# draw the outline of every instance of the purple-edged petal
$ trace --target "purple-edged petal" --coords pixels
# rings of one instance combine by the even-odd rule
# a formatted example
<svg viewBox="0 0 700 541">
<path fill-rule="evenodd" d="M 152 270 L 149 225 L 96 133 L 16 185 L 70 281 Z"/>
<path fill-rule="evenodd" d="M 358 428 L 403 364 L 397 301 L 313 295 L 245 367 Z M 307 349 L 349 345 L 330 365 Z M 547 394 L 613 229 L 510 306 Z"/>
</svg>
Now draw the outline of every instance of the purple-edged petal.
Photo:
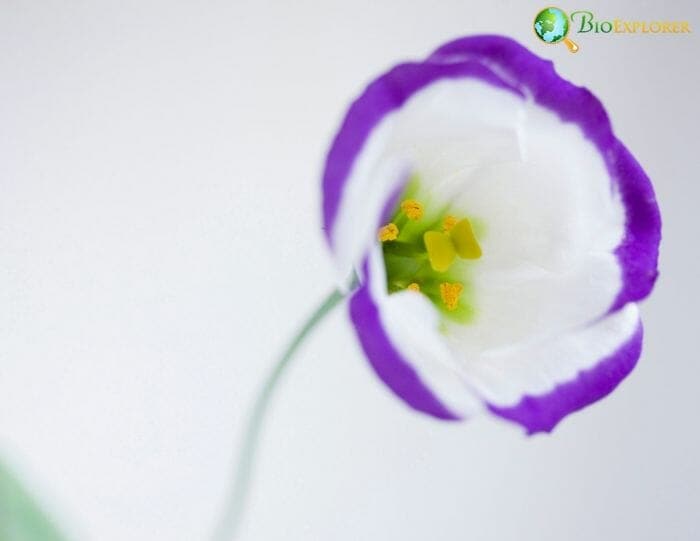
<svg viewBox="0 0 700 541">
<path fill-rule="evenodd" d="M 529 433 L 549 431 L 564 417 L 606 396 L 630 373 L 639 358 L 642 342 L 642 328 L 637 305 L 630 303 L 620 310 L 592 324 L 543 340 L 486 353 L 469 367 L 469 378 L 486 401 L 490 410 L 500 416 L 523 425 Z"/>
<path fill-rule="evenodd" d="M 503 407 L 489 405 L 490 410 L 497 415 L 524 426 L 528 433 L 549 432 L 566 416 L 587 406 L 603 398 L 613 391 L 626 376 L 633 370 L 641 353 L 643 333 L 643 328 L 640 322 L 634 334 L 623 343 L 615 352 L 599 361 L 594 367 L 579 372 L 575 379 L 559 384 L 550 392 L 540 395 L 526 395 L 514 406 Z"/>
<path fill-rule="evenodd" d="M 361 345 L 371 365 L 379 377 L 402 399 L 410 406 L 415 409 L 443 420 L 456 420 L 461 418 L 455 413 L 449 410 L 438 399 L 419 377 L 415 369 L 401 355 L 390 339 L 380 320 L 379 310 L 371 296 L 368 285 L 364 285 L 354 293 L 350 302 L 350 313 Z"/>
</svg>

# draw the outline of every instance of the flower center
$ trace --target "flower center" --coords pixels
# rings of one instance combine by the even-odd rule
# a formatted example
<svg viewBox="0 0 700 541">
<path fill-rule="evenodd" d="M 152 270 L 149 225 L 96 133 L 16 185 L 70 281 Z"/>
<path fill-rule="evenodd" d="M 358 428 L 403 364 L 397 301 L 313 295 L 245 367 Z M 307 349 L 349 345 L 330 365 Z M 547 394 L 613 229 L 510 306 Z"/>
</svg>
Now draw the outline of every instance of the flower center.
<svg viewBox="0 0 700 541">
<path fill-rule="evenodd" d="M 408 290 L 427 296 L 445 316 L 462 322 L 467 321 L 474 312 L 467 298 L 469 290 L 467 281 L 469 260 L 480 259 L 482 252 L 471 222 L 468 218 L 452 211 L 449 205 L 436 208 L 429 204 L 425 204 L 408 195 L 416 190 L 410 187 L 389 221 L 379 229 L 377 235 L 382 244 L 389 294 Z"/>
</svg>

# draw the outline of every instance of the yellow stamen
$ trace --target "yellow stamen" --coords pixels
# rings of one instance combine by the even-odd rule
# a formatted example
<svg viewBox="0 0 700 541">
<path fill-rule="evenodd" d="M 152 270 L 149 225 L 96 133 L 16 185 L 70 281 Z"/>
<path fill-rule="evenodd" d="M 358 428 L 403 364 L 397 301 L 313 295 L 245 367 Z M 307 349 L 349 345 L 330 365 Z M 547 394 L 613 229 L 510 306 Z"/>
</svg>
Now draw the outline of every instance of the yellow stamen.
<svg viewBox="0 0 700 541">
<path fill-rule="evenodd" d="M 388 223 L 380 228 L 378 232 L 378 239 L 382 242 L 393 241 L 398 237 L 399 231 L 398 227 L 393 223 Z"/>
<path fill-rule="evenodd" d="M 449 215 L 444 218 L 442 226 L 444 232 L 448 232 L 458 223 L 458 219 L 451 215 Z"/>
<path fill-rule="evenodd" d="M 447 309 L 454 312 L 458 305 L 459 298 L 464 289 L 462 284 L 457 282 L 453 283 L 444 282 L 440 284 L 439 288 L 441 297 Z"/>
<path fill-rule="evenodd" d="M 401 208 L 408 218 L 412 220 L 418 220 L 423 217 L 424 212 L 423 205 L 417 201 L 412 199 L 406 199 L 401 204 Z"/>
<path fill-rule="evenodd" d="M 407 286 L 407 289 L 411 291 L 420 292 L 420 287 L 418 283 L 414 282 Z"/>
<path fill-rule="evenodd" d="M 482 254 L 480 246 L 474 234 L 471 224 L 468 219 L 464 218 L 455 224 L 450 230 L 449 235 L 456 251 L 460 258 L 465 259 L 479 259 Z"/>
<path fill-rule="evenodd" d="M 444 272 L 449 269 L 456 256 L 456 251 L 450 236 L 446 233 L 435 231 L 427 231 L 423 237 L 431 267 L 438 272 Z"/>
</svg>

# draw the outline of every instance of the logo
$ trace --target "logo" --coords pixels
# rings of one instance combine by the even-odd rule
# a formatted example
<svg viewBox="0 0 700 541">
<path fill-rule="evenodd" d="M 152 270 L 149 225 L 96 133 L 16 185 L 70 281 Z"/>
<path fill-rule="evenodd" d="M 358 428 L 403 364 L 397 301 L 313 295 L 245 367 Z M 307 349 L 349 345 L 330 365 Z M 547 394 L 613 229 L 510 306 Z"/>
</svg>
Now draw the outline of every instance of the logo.
<svg viewBox="0 0 700 541">
<path fill-rule="evenodd" d="M 569 30 L 569 20 L 567 14 L 559 8 L 553 7 L 548 7 L 539 12 L 535 18 L 533 25 L 536 35 L 544 42 L 548 44 L 555 44 L 563 41 L 571 53 L 576 53 L 579 49 L 577 44 L 567 37 Z"/>
<path fill-rule="evenodd" d="M 556 7 L 549 7 L 540 11 L 535 18 L 533 24 L 535 35 L 546 44 L 555 44 L 563 42 L 571 53 L 579 51 L 579 46 L 567 36 L 573 26 L 577 34 L 623 34 L 627 35 L 638 34 L 685 34 L 692 33 L 688 20 L 676 21 L 660 20 L 650 21 L 628 20 L 617 18 L 610 20 L 597 20 L 591 11 L 576 11 L 571 13 L 570 17 L 562 10 Z"/>
</svg>

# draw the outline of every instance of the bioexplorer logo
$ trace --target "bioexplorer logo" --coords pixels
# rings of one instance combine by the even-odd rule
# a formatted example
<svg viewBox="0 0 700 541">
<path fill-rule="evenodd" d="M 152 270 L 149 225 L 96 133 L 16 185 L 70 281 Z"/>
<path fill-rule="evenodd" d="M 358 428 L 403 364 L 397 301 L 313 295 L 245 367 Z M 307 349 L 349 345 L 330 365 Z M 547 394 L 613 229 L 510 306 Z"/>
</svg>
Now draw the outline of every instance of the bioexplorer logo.
<svg viewBox="0 0 700 541">
<path fill-rule="evenodd" d="M 591 11 L 574 11 L 569 16 L 562 10 L 556 7 L 549 7 L 540 11 L 534 19 L 533 26 L 536 36 L 546 44 L 554 44 L 563 42 L 572 53 L 578 52 L 579 46 L 569 36 L 572 30 L 577 34 L 636 34 L 686 34 L 692 32 L 688 21 L 684 20 L 677 21 L 659 20 L 650 21 L 628 20 L 617 18 L 610 20 L 598 20 Z"/>
</svg>

